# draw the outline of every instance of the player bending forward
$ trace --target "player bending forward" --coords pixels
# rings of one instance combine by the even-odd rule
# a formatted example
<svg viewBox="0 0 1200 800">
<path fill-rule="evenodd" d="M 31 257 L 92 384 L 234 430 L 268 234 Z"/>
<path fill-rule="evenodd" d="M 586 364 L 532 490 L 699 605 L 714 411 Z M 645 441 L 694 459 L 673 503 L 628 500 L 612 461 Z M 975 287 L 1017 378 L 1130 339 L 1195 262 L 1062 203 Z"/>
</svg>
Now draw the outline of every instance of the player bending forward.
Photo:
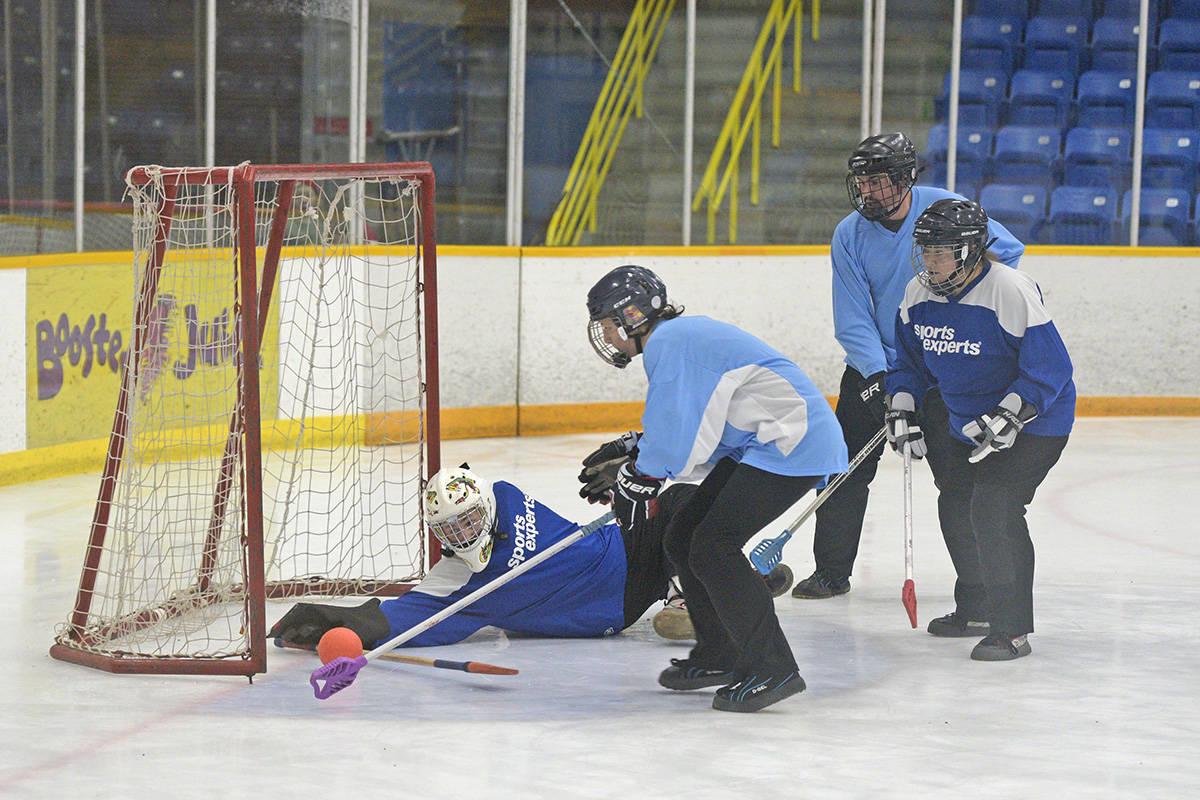
<svg viewBox="0 0 1200 800">
<path fill-rule="evenodd" d="M 404 595 L 381 602 L 376 597 L 355 608 L 300 602 L 273 626 L 267 637 L 310 647 L 331 627 L 349 627 L 369 649 L 412 627 L 576 531 L 579 527 L 506 481 L 488 482 L 468 469 L 457 467 L 443 469 L 429 479 L 424 499 L 426 519 L 444 548 L 444 556 L 420 583 Z M 565 637 L 593 637 L 613 634 L 636 622 L 649 607 L 666 596 L 670 569 L 663 552 L 662 535 L 673 513 L 695 492 L 696 486 L 680 485 L 669 488 L 660 498 L 663 514 L 628 533 L 612 522 L 406 643 L 411 647 L 457 643 L 487 625 L 518 633 Z"/>
<path fill-rule="evenodd" d="M 611 500 L 618 519 L 632 526 L 655 517 L 664 480 L 704 479 L 691 498 L 672 516 L 663 539 L 668 555 L 676 570 L 698 641 L 687 659 L 675 659 L 659 676 L 660 686 L 679 691 L 720 685 L 711 705 L 716 710 L 753 712 L 802 691 L 805 686 L 762 579 L 741 550 L 747 541 L 827 476 L 847 469 L 846 447 L 832 409 L 798 366 L 757 338 L 729 324 L 698 316 L 686 317 L 668 302 L 666 287 L 654 272 L 632 264 L 611 270 L 588 292 L 589 339 L 600 358 L 621 369 L 640 354 L 649 384 L 637 457 L 620 468 Z"/>
</svg>

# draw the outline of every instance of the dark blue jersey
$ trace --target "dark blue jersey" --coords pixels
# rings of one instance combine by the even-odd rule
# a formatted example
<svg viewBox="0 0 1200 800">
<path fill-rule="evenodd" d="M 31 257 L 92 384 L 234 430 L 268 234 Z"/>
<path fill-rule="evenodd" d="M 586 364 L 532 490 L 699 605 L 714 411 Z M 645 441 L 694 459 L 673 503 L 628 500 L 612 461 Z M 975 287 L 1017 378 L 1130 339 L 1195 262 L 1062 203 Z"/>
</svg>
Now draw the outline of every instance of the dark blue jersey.
<svg viewBox="0 0 1200 800">
<path fill-rule="evenodd" d="M 624 627 L 624 594 L 627 568 L 624 544 L 619 527 L 614 523 L 604 526 L 408 642 L 411 647 L 448 644 L 462 640 L 485 625 L 519 633 L 569 637 L 587 637 L 613 634 Z M 497 505 L 497 530 L 489 563 L 482 572 L 472 573 L 460 559 L 446 556 L 433 567 L 427 577 L 405 595 L 385 601 L 380 607 L 391 625 L 390 639 L 495 579 L 578 530 L 579 525 L 564 518 L 509 483 L 498 481 L 492 486 Z"/>
<path fill-rule="evenodd" d="M 952 434 L 964 441 L 970 441 L 961 431 L 964 424 L 995 408 L 1006 395 L 1013 392 L 1036 408 L 1039 416 L 1024 427 L 1026 433 L 1050 436 L 1068 435 L 1073 427 L 1075 403 L 1072 361 L 1044 305 L 1040 289 L 1029 275 L 990 264 L 958 294 L 949 298 L 936 295 L 914 278 L 909 284 L 895 320 L 897 360 L 887 379 L 888 393 L 909 392 L 919 403 L 929 388 L 937 385 L 949 411 Z"/>
</svg>

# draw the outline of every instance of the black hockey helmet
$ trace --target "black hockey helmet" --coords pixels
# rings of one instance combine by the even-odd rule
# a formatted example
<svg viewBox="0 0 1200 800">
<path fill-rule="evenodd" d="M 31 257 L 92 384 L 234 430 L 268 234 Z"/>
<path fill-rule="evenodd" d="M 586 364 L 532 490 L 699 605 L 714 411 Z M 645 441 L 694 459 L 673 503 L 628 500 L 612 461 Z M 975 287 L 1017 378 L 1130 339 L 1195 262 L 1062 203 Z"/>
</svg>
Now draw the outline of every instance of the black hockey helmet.
<svg viewBox="0 0 1200 800">
<path fill-rule="evenodd" d="M 868 220 L 879 221 L 889 217 L 902 205 L 916 181 L 918 170 L 918 159 L 916 147 L 902 131 L 868 137 L 859 144 L 848 159 L 847 190 L 851 203 L 858 212 Z M 864 186 L 869 186 L 875 176 L 886 176 L 890 181 L 890 186 L 878 186 L 875 191 L 864 193 Z"/>
<path fill-rule="evenodd" d="M 987 214 L 979 204 L 965 199 L 948 198 L 935 201 L 915 220 L 912 253 L 912 265 L 919 281 L 931 291 L 942 296 L 954 293 L 970 280 L 976 267 L 995 239 L 989 239 Z M 953 258 L 953 268 L 948 270 L 949 258 Z M 931 265 L 936 267 L 936 275 L 930 271 Z"/>
<path fill-rule="evenodd" d="M 653 325 L 669 307 L 665 285 L 659 277 L 649 269 L 635 265 L 625 265 L 613 269 L 592 287 L 588 294 L 587 305 L 589 316 L 589 340 L 599 356 L 612 365 L 623 368 L 631 361 L 629 356 L 617 350 L 604 339 L 601 321 L 610 318 L 626 337 L 634 340 L 640 354 L 643 340 Z"/>
</svg>

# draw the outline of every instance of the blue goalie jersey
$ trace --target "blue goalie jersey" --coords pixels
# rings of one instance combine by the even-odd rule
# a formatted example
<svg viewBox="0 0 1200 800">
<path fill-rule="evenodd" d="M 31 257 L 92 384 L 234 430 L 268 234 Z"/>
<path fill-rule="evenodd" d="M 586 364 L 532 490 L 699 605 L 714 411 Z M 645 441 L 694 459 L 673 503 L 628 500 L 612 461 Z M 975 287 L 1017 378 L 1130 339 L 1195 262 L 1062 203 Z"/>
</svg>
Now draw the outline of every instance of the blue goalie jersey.
<svg viewBox="0 0 1200 800">
<path fill-rule="evenodd" d="M 565 637 L 590 637 L 614 634 L 624 628 L 624 594 L 627 568 L 624 544 L 619 527 L 611 522 L 406 643 L 410 646 L 444 645 L 458 642 L 487 625 L 518 633 Z M 457 557 L 443 557 L 431 570 L 428 576 L 405 595 L 382 602 L 380 608 L 392 626 L 388 639 L 402 633 L 577 531 L 579 527 L 507 482 L 497 481 L 492 485 L 497 507 L 497 530 L 488 567 L 475 574 Z"/>
</svg>

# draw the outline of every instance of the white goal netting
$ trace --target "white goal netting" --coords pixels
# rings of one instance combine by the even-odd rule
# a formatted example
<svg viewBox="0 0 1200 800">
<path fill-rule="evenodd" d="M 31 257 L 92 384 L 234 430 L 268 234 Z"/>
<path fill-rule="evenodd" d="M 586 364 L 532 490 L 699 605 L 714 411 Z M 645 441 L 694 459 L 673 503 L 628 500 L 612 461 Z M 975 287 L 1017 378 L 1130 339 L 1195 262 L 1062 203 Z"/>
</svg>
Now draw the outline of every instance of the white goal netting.
<svg viewBox="0 0 1200 800">
<path fill-rule="evenodd" d="M 426 380 L 429 364 L 424 268 L 433 251 L 422 226 L 432 200 L 418 178 L 405 174 L 346 174 L 293 167 L 267 178 L 245 167 L 189 172 L 151 168 L 131 172 L 135 246 L 134 335 L 77 607 L 55 640 L 60 647 L 123 661 L 251 659 L 261 634 L 264 598 L 364 594 L 420 579 L 428 565 L 419 500 L 431 444 Z M 244 359 L 243 321 L 259 340 L 255 359 Z M 254 241 L 254 274 L 249 276 L 248 242 Z M 256 447 L 252 421 L 258 420 L 260 444 Z"/>
</svg>

